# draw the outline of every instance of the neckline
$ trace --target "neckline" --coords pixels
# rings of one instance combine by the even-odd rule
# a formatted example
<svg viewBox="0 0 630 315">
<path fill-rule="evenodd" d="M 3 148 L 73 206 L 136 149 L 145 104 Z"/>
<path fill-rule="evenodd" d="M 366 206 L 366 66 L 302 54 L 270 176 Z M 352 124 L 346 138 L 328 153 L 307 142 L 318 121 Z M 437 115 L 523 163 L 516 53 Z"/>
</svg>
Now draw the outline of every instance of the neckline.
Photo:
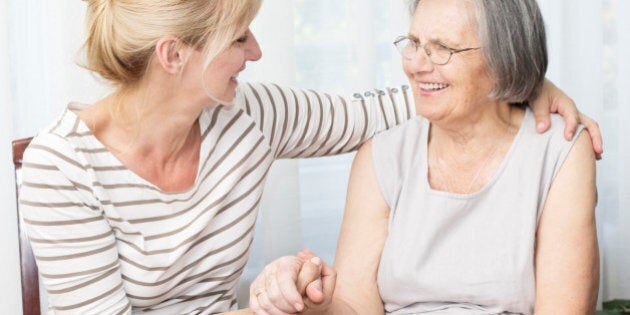
<svg viewBox="0 0 630 315">
<path fill-rule="evenodd" d="M 528 107 L 527 107 L 517 133 L 512 141 L 512 142 L 498 169 L 481 189 L 471 193 L 463 194 L 445 191 L 433 189 L 430 184 L 428 178 L 428 136 L 431 124 L 429 120 L 425 118 L 421 118 L 426 121 L 422 125 L 421 145 L 422 147 L 422 180 L 425 187 L 430 193 L 438 195 L 447 196 L 452 198 L 464 200 L 473 199 L 482 194 L 493 186 L 500 177 L 514 153 L 516 147 L 522 137 L 525 128 L 531 121 L 533 115 Z"/>
<path fill-rule="evenodd" d="M 206 111 L 204 110 L 197 119 L 199 123 L 199 130 L 201 138 L 201 147 L 199 153 L 199 160 L 194 183 L 189 187 L 180 191 L 165 191 L 156 185 L 147 180 L 129 168 L 98 139 L 87 125 L 76 113 L 90 105 L 73 102 L 67 106 L 66 111 L 73 116 L 74 122 L 72 123 L 76 125 L 75 131 L 81 134 L 81 135 L 90 137 L 90 141 L 98 144 L 99 148 L 107 152 L 107 158 L 120 167 L 124 168 L 128 175 L 133 177 L 133 182 L 143 185 L 164 195 L 170 195 L 174 196 L 179 195 L 184 195 L 195 191 L 199 185 L 199 179 L 203 165 L 203 152 L 208 150 L 203 147 L 205 147 L 205 142 L 203 136 L 207 128 L 209 123 L 206 117 Z"/>
</svg>

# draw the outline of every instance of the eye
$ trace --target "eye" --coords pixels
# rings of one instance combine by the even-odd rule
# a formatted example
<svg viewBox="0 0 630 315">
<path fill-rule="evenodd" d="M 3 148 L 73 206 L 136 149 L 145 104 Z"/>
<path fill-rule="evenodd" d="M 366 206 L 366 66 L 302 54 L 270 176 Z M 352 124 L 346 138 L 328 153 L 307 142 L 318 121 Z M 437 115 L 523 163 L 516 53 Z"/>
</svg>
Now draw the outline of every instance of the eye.
<svg viewBox="0 0 630 315">
<path fill-rule="evenodd" d="M 445 44 L 440 42 L 436 42 L 434 46 L 435 46 L 435 48 L 439 50 L 450 51 L 451 49 L 450 47 Z"/>
<path fill-rule="evenodd" d="M 248 39 L 248 33 L 246 33 L 241 36 L 242 37 L 237 38 L 235 42 L 240 43 L 245 43 Z"/>
</svg>

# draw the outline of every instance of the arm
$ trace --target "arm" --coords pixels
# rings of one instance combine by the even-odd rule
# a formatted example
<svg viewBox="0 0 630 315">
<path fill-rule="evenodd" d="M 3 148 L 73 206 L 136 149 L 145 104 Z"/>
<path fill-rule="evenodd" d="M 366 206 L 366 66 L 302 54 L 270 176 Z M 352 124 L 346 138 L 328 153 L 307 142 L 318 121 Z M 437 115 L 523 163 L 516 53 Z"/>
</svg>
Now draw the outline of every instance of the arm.
<svg viewBox="0 0 630 315">
<path fill-rule="evenodd" d="M 579 112 L 573 100 L 567 96 L 564 92 L 559 89 L 550 81 L 545 79 L 541 92 L 538 97 L 530 102 L 530 104 L 536 118 L 538 132 L 545 132 L 550 126 L 550 112 L 556 112 L 565 118 L 565 139 L 569 140 L 572 139 L 578 124 L 581 123 L 589 132 L 596 157 L 599 161 L 603 152 L 602 137 L 597 122 Z"/>
<path fill-rule="evenodd" d="M 289 158 L 327 156 L 356 150 L 363 142 L 371 137 L 377 132 L 397 125 L 415 116 L 415 109 L 413 105 L 413 98 L 409 89 L 399 88 L 355 94 L 349 97 L 331 95 L 310 90 L 303 90 L 281 87 L 275 84 L 253 84 L 245 83 L 240 86 L 237 102 L 252 119 L 267 138 L 275 158 Z"/>
<path fill-rule="evenodd" d="M 377 273 L 381 254 L 388 232 L 389 208 L 381 194 L 373 167 L 371 141 L 367 141 L 360 149 L 355 158 L 350 177 L 345 212 L 338 244 L 334 266 L 337 271 L 337 280 L 331 308 L 323 314 L 383 314 L 384 310 L 377 286 Z"/>
<path fill-rule="evenodd" d="M 49 137 L 44 139 L 35 139 L 25 154 L 23 168 L 23 182 L 20 193 L 20 210 L 23 216 L 42 280 L 47 291 L 49 304 L 54 310 L 55 314 L 97 313 L 120 314 L 131 312 L 131 306 L 123 287 L 114 235 L 107 221 L 103 216 L 91 193 L 89 177 L 84 176 L 84 181 L 79 182 L 71 180 L 70 173 L 82 174 L 79 163 L 72 159 L 72 149 L 57 138 Z"/>
<path fill-rule="evenodd" d="M 590 140 L 586 133 L 581 133 L 553 181 L 543 209 L 538 228 L 535 259 L 536 271 L 536 297 L 535 314 L 594 314 L 598 294 L 599 274 L 599 260 L 594 211 L 596 200 L 594 155 Z"/>
<path fill-rule="evenodd" d="M 353 163 L 349 184 L 346 208 L 336 255 L 335 265 L 337 280 L 335 284 L 335 272 L 324 264 L 319 268 L 303 268 L 316 265 L 319 261 L 306 261 L 314 256 L 308 251 L 303 251 L 296 257 L 283 257 L 268 265 L 252 284 L 250 291 L 250 307 L 258 314 L 291 314 L 305 309 L 304 314 L 384 314 L 383 306 L 376 283 L 377 273 L 381 253 L 387 234 L 389 209 L 380 192 L 372 165 L 371 141 L 367 141 L 358 152 Z M 302 304 L 301 296 L 305 296 L 305 300 Z M 320 288 L 310 288 L 314 284 Z"/>
</svg>

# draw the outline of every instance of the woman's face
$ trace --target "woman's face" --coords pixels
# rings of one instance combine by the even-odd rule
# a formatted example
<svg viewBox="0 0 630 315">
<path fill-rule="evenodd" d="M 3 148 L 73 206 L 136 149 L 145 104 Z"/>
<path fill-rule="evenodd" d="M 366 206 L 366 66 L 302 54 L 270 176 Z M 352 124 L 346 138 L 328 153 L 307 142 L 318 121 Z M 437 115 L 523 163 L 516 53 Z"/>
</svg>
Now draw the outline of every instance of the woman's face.
<svg viewBox="0 0 630 315">
<path fill-rule="evenodd" d="M 493 82 L 489 75 L 480 49 L 453 54 L 446 65 L 436 65 L 432 63 L 421 46 L 416 53 L 412 59 L 403 59 L 403 68 L 410 82 L 418 113 L 432 121 L 457 121 L 467 117 L 471 117 L 471 113 L 483 109 L 483 105 L 491 100 L 487 97 L 493 86 Z M 414 15 L 409 35 L 413 39 L 417 40 L 423 45 L 428 42 L 435 42 L 454 49 L 480 47 L 480 43 L 478 38 L 474 4 L 469 1 L 453 0 L 421 0 Z"/>
<path fill-rule="evenodd" d="M 252 32 L 249 29 L 245 34 L 239 38 L 214 58 L 205 70 L 203 74 L 204 77 L 202 81 L 205 96 L 210 96 L 218 101 L 231 102 L 235 95 L 235 90 L 238 84 L 237 77 L 239 73 L 245 69 L 247 61 L 256 61 L 260 59 L 262 55 L 260 48 Z M 203 63 L 203 56 L 199 55 L 199 62 Z"/>
</svg>

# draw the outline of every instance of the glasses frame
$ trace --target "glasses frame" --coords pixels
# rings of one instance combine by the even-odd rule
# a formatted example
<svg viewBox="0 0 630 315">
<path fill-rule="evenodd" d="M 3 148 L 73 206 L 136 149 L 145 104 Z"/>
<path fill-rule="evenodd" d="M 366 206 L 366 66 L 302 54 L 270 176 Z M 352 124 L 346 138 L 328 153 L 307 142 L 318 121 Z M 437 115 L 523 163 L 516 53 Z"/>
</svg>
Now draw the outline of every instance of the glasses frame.
<svg viewBox="0 0 630 315">
<path fill-rule="evenodd" d="M 413 58 L 406 57 L 403 51 L 407 46 L 401 47 L 398 45 L 405 40 L 409 40 L 414 45 L 415 49 L 414 55 L 418 53 L 418 48 L 421 47 L 431 62 L 436 65 L 446 65 L 451 59 L 453 55 L 458 53 L 480 49 L 482 47 L 476 47 L 459 49 L 455 49 L 447 46 L 443 44 L 438 44 L 444 47 L 450 52 L 449 56 L 444 63 L 439 63 L 434 61 L 430 50 L 426 48 L 426 45 L 430 43 L 435 44 L 432 42 L 421 44 L 420 42 L 413 39 L 408 36 L 400 36 L 395 39 L 393 43 L 396 48 L 403 58 L 409 60 Z"/>
</svg>

